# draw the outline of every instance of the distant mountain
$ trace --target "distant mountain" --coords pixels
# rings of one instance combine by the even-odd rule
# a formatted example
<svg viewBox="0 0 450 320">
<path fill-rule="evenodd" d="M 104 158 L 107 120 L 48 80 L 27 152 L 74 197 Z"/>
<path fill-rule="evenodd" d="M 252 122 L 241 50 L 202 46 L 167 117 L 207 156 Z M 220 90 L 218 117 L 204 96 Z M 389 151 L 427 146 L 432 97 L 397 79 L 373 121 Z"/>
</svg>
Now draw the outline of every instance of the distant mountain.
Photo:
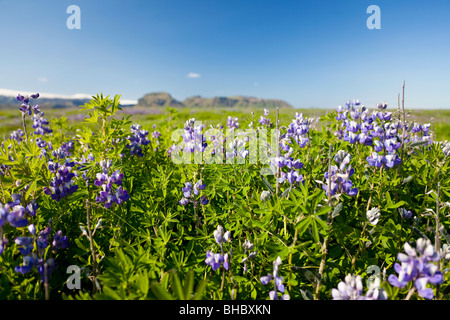
<svg viewBox="0 0 450 320">
<path fill-rule="evenodd" d="M 173 98 L 170 94 L 163 92 L 153 92 L 155 93 L 150 93 L 139 99 L 138 102 L 137 106 L 150 107 L 183 107 L 184 105 L 180 102 Z"/>
<path fill-rule="evenodd" d="M 179 108 L 189 108 L 193 107 L 204 108 L 265 108 L 269 109 L 280 108 L 293 108 L 289 103 L 279 99 L 265 99 L 253 97 L 240 96 L 222 97 L 221 96 L 209 98 L 198 96 L 193 96 L 188 98 L 183 101 L 179 101 L 172 97 L 169 93 L 163 92 L 153 92 L 145 95 L 137 101 L 133 100 L 121 100 L 121 106 L 132 106 L 158 108 L 170 107 Z M 36 100 L 32 100 L 32 104 L 38 104 L 43 107 L 51 109 L 60 108 L 75 108 L 90 101 L 91 96 L 84 94 L 77 94 L 69 96 L 45 93 L 40 93 L 40 97 Z M 19 92 L 7 89 L 0 89 L 0 108 L 18 108 L 20 105 L 16 98 Z M 21 94 L 28 95 L 33 94 L 26 92 L 20 92 Z"/>
<path fill-rule="evenodd" d="M 181 102 L 173 98 L 170 94 L 163 92 L 148 93 L 142 98 L 138 100 L 137 106 L 146 107 L 181 107 L 220 108 L 244 107 L 265 108 L 293 108 L 291 105 L 284 101 L 279 99 L 266 99 L 251 97 L 240 96 L 224 97 L 218 97 L 206 98 L 199 96 L 193 96 L 188 98 Z"/>
</svg>

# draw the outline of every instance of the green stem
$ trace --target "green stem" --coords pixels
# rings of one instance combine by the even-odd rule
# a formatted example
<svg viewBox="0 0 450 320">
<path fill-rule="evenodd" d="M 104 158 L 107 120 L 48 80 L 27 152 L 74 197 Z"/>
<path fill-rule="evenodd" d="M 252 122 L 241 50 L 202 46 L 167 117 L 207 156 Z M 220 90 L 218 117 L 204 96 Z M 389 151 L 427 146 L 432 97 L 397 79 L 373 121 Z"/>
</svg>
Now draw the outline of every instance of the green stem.
<svg viewBox="0 0 450 320">
<path fill-rule="evenodd" d="M 91 209 L 89 201 L 87 198 L 86 203 L 86 209 L 87 215 L 86 213 L 87 225 L 87 229 L 90 243 L 90 247 L 92 258 L 93 271 L 94 279 L 93 283 L 94 283 L 93 289 L 94 291 L 94 295 L 97 291 L 97 266 L 96 255 L 94 246 L 92 233 L 90 221 L 91 218 L 90 213 Z"/>
<path fill-rule="evenodd" d="M 437 185 L 436 209 L 436 213 L 435 211 L 436 217 L 436 226 L 435 233 L 436 231 L 435 240 L 435 252 L 439 253 L 441 248 L 440 229 L 439 211 L 439 207 L 440 203 L 439 204 L 440 190 L 440 182 L 438 182 Z M 436 300 L 439 300 L 439 285 L 437 285 L 436 288 Z M 440 270 L 441 269 L 440 262 L 438 259 L 437 264 L 438 270 Z"/>
<path fill-rule="evenodd" d="M 289 273 L 290 279 L 292 276 L 292 256 L 293 256 L 292 252 L 290 252 L 289 257 L 289 261 L 290 275 Z M 294 248 L 297 240 L 298 233 L 298 229 L 296 229 L 294 235 L 293 244 L 292 242 L 291 248 Z M 291 290 L 291 286 L 289 283 L 289 290 Z"/>
<path fill-rule="evenodd" d="M 24 130 L 26 137 L 27 142 L 28 140 L 28 135 L 26 123 L 26 118 L 24 117 L 26 117 L 25 113 L 22 113 L 22 122 Z"/>
<path fill-rule="evenodd" d="M 326 262 L 327 250 L 329 238 L 330 237 L 326 236 L 325 237 L 322 247 L 322 256 L 321 261 L 319 267 L 318 276 L 316 282 L 315 292 L 314 296 L 314 300 L 318 300 L 320 296 L 319 290 L 320 292 L 321 282 Z M 328 204 L 331 208 L 331 167 L 332 151 L 332 147 L 330 144 L 328 163 Z M 329 210 L 327 217 L 327 225 L 330 226 L 332 222 L 332 209 Z"/>
</svg>

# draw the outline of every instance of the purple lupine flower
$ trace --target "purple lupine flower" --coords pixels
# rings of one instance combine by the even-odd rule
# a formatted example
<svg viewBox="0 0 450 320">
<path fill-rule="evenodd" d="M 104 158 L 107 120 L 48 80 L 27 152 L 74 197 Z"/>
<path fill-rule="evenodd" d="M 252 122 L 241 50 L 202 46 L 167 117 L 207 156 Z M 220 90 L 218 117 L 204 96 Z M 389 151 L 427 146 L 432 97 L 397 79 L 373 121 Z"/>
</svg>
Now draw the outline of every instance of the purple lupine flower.
<svg viewBox="0 0 450 320">
<path fill-rule="evenodd" d="M 183 193 L 186 198 L 189 198 L 191 195 L 192 183 L 190 182 L 186 182 L 185 185 L 186 186 L 182 188 Z"/>
<path fill-rule="evenodd" d="M 0 203 L 0 255 L 4 253 L 3 252 L 5 249 L 7 242 L 8 244 L 8 239 L 3 237 L 3 227 L 8 221 L 9 209 L 9 205 L 2 206 L 4 205 Z"/>
<path fill-rule="evenodd" d="M 229 231 L 225 232 L 224 231 L 223 227 L 220 225 L 219 224 L 217 228 L 214 232 L 214 237 L 217 243 L 221 246 L 222 246 L 224 242 L 228 242 L 231 241 L 231 235 Z"/>
<path fill-rule="evenodd" d="M 401 142 L 398 142 L 396 138 L 392 138 L 390 139 L 386 139 L 384 142 L 385 150 L 390 153 L 391 153 L 396 150 L 400 148 L 401 146 Z"/>
<path fill-rule="evenodd" d="M 50 275 L 56 267 L 56 265 L 55 261 L 53 257 L 49 257 L 44 263 L 43 259 L 39 259 L 37 267 L 37 270 L 40 276 L 41 280 L 41 282 L 44 282 L 47 277 L 47 282 Z M 45 269 L 47 272 L 46 276 L 45 274 Z"/>
<path fill-rule="evenodd" d="M 228 116 L 227 121 L 227 127 L 230 129 L 237 129 L 239 128 L 239 124 L 238 119 L 239 118 L 235 117 L 234 118 L 230 116 Z"/>
<path fill-rule="evenodd" d="M 36 200 L 33 199 L 27 206 L 26 209 L 28 213 L 32 216 L 35 216 L 36 214 L 36 212 L 39 207 L 39 206 L 36 201 Z"/>
<path fill-rule="evenodd" d="M 287 159 L 283 156 L 278 156 L 280 157 L 275 157 L 271 159 L 271 163 L 279 168 L 283 168 L 287 163 Z"/>
<path fill-rule="evenodd" d="M 23 257 L 23 264 L 15 267 L 15 271 L 22 274 L 25 274 L 31 271 L 33 267 L 34 267 L 39 264 L 39 259 L 37 255 L 35 253 L 31 253 L 31 254 L 24 256 Z"/>
<path fill-rule="evenodd" d="M 355 276 L 348 274 L 345 278 L 345 282 L 341 281 L 338 285 L 337 289 L 333 288 L 331 292 L 333 300 L 366 300 L 362 294 L 363 290 L 363 286 L 361 278 L 359 275 Z"/>
<path fill-rule="evenodd" d="M 218 253 L 217 254 L 212 252 L 208 250 L 206 256 L 205 262 L 206 264 L 211 266 L 212 270 L 215 271 L 221 266 L 224 261 L 224 256 Z M 227 271 L 229 266 L 227 261 L 227 265 L 226 267 L 224 263 L 224 269 L 225 267 Z"/>
<path fill-rule="evenodd" d="M 370 156 L 366 158 L 367 161 L 370 166 L 374 166 L 378 168 L 379 168 L 385 164 L 386 162 L 385 158 L 377 153 L 378 152 L 373 152 Z"/>
<path fill-rule="evenodd" d="M 206 138 L 203 133 L 204 125 L 196 123 L 196 119 L 193 118 L 186 121 L 184 125 L 184 131 L 181 137 L 183 138 L 183 142 L 178 145 L 173 144 L 167 152 L 171 157 L 174 154 L 178 154 L 181 152 L 187 152 L 191 153 L 198 152 L 204 152 L 207 146 Z"/>
<path fill-rule="evenodd" d="M 279 266 L 280 266 L 282 262 L 280 257 L 276 257 L 278 258 L 273 262 L 273 273 L 261 277 L 260 280 L 263 285 L 267 285 L 272 281 L 270 280 L 274 280 L 274 290 L 273 290 L 269 292 L 269 296 L 270 300 L 278 300 L 278 292 L 282 292 L 281 300 L 289 300 L 290 298 L 288 294 L 282 294 L 285 293 L 285 287 L 283 283 L 283 278 L 278 275 L 279 270 Z"/>
<path fill-rule="evenodd" d="M 333 288 L 331 292 L 333 300 L 387 300 L 388 298 L 386 291 L 380 287 L 380 279 L 376 278 L 373 282 L 370 283 L 366 295 L 363 295 L 363 286 L 361 276 L 357 275 L 348 274 L 345 278 L 345 282 L 343 281 L 339 282 L 337 289 Z"/>
<path fill-rule="evenodd" d="M 9 166 L 2 164 L 0 164 L 0 176 L 5 176 L 5 175 L 10 168 Z"/>
<path fill-rule="evenodd" d="M 44 112 L 40 111 L 37 111 L 33 116 L 33 126 L 32 124 L 33 129 L 35 129 L 34 133 L 37 135 L 43 135 L 52 133 L 53 131 L 54 130 L 50 129 L 48 120 L 44 118 Z"/>
<path fill-rule="evenodd" d="M 102 168 L 102 172 L 96 174 L 96 178 L 94 182 L 94 186 L 101 187 L 99 194 L 96 198 L 96 201 L 100 203 L 105 203 L 105 208 L 110 208 L 115 203 L 119 205 L 126 201 L 130 199 L 128 192 L 122 187 L 122 183 L 123 175 L 119 170 L 114 171 L 110 176 L 109 170 L 112 166 L 112 160 L 103 160 L 99 162 Z M 113 185 L 120 186 L 115 190 L 113 190 Z"/>
<path fill-rule="evenodd" d="M 161 135 L 161 133 L 155 130 L 155 131 L 152 132 L 152 136 L 154 139 L 158 139 Z"/>
<path fill-rule="evenodd" d="M 20 129 L 16 129 L 18 130 L 14 131 L 10 134 L 10 138 L 11 140 L 15 140 L 19 143 L 23 141 L 25 133 Z"/>
<path fill-rule="evenodd" d="M 136 155 L 139 157 L 143 157 L 143 152 L 142 148 L 150 143 L 150 140 L 146 139 L 149 133 L 147 130 L 143 130 L 141 126 L 138 124 L 133 124 L 131 127 L 131 131 L 133 135 L 128 137 L 129 142 L 126 146 L 130 151 L 131 156 L 132 155 Z"/>
<path fill-rule="evenodd" d="M 290 140 L 293 139 L 297 144 L 300 148 L 304 148 L 308 144 L 309 140 L 309 136 L 310 126 L 313 122 L 313 119 L 309 118 L 304 118 L 302 113 L 295 113 L 295 117 L 289 125 L 286 135 L 286 139 Z"/>
<path fill-rule="evenodd" d="M 404 219 L 408 219 L 411 218 L 412 214 L 411 210 L 405 210 L 407 209 L 400 207 L 402 208 L 398 208 L 398 212 L 400 213 L 402 218 Z"/>
<path fill-rule="evenodd" d="M 413 133 L 417 133 L 422 131 L 422 126 L 420 124 L 416 123 L 415 122 L 412 126 L 410 131 Z"/>
<path fill-rule="evenodd" d="M 242 259 L 241 263 L 244 263 L 244 273 L 247 273 L 247 266 L 246 261 L 249 259 L 253 259 L 257 254 L 257 250 L 251 252 L 245 257 Z M 244 249 L 244 254 L 247 254 L 247 252 L 252 250 L 254 247 L 254 246 L 250 241 L 246 239 L 243 244 L 242 246 Z"/>
<path fill-rule="evenodd" d="M 362 131 L 359 135 L 359 143 L 368 146 L 372 146 L 373 144 L 373 138 L 369 133 L 369 135 L 363 132 Z"/>
<path fill-rule="evenodd" d="M 2 255 L 4 251 L 4 249 L 5 249 L 8 242 L 8 239 L 6 238 L 0 238 L 0 255 Z M 2 228 L 1 226 L 0 228 Z"/>
<path fill-rule="evenodd" d="M 360 126 L 358 122 L 354 121 L 349 121 L 347 125 L 347 130 L 354 133 L 358 132 L 360 130 Z"/>
<path fill-rule="evenodd" d="M 180 205 L 185 206 L 190 202 L 191 202 L 195 205 L 193 206 L 198 206 L 198 204 L 205 205 L 209 203 L 209 201 L 205 195 L 201 195 L 201 196 L 197 198 L 197 197 L 200 193 L 200 191 L 205 189 L 206 185 L 206 184 L 203 183 L 201 179 L 194 184 L 191 182 L 185 182 L 185 186 L 183 188 L 182 186 L 183 197 L 179 202 Z"/>
<path fill-rule="evenodd" d="M 18 237 L 14 240 L 19 249 L 19 250 L 23 257 L 23 261 L 22 265 L 16 266 L 15 271 L 19 273 L 25 274 L 29 272 L 34 268 L 36 268 L 41 278 L 41 281 L 48 281 L 51 272 L 55 269 L 56 265 L 54 259 L 51 257 L 44 261 L 44 256 L 46 256 L 49 242 L 49 238 L 51 231 L 51 219 L 48 226 L 43 230 L 39 232 L 36 238 L 36 229 L 34 225 L 30 225 L 28 228 L 29 231 L 34 237 Z M 59 231 L 54 235 L 53 246 L 53 250 L 64 249 L 69 246 L 69 242 L 66 236 L 63 236 L 61 231 Z M 36 248 L 36 252 L 34 252 L 34 248 Z M 47 270 L 47 274 L 43 273 Z"/>
<path fill-rule="evenodd" d="M 201 190 L 205 189 L 206 185 L 207 184 L 202 183 L 202 180 L 197 181 L 194 185 L 193 190 L 194 190 L 194 194 L 197 195 L 199 194 L 199 190 Z"/>
<path fill-rule="evenodd" d="M 60 230 L 56 233 L 55 233 L 53 242 L 52 243 L 53 249 L 57 250 L 61 249 L 65 249 L 69 247 L 70 243 L 67 237 L 62 235 L 62 231 Z"/>
<path fill-rule="evenodd" d="M 37 138 L 35 141 L 36 145 L 41 149 L 44 149 L 48 145 L 46 141 L 41 138 Z"/>
<path fill-rule="evenodd" d="M 354 196 L 358 194 L 358 189 L 355 187 L 353 187 L 353 183 L 349 178 L 354 174 L 354 170 L 349 164 L 351 157 L 349 153 L 339 150 L 335 157 L 335 161 L 341 166 L 339 168 L 333 164 L 331 167 L 331 172 L 325 172 L 324 176 L 326 181 L 321 185 L 325 191 L 327 196 L 330 194 L 332 196 L 337 193 L 345 193 L 351 196 Z M 328 185 L 330 183 L 330 191 Z"/>
<path fill-rule="evenodd" d="M 385 110 L 387 107 L 387 103 L 385 102 L 381 103 L 378 103 L 376 107 L 380 110 Z"/>
<path fill-rule="evenodd" d="M 288 181 L 290 185 L 297 184 L 303 181 L 303 176 L 293 169 L 290 170 L 292 171 L 285 173 L 287 172 L 281 172 L 280 176 L 278 180 L 279 183 L 283 183 L 287 181 Z"/>
<path fill-rule="evenodd" d="M 217 270 L 223 264 L 224 270 L 228 270 L 230 266 L 229 257 L 228 253 L 224 254 L 224 250 L 223 245 L 226 242 L 231 242 L 231 234 L 229 231 L 225 232 L 222 226 L 218 225 L 217 229 L 213 232 L 215 240 L 220 246 L 221 252 L 216 254 L 211 251 L 207 251 L 207 257 L 205 261 L 206 264 L 211 266 L 213 271 Z"/>
<path fill-rule="evenodd" d="M 37 94 L 33 94 L 30 96 L 18 94 L 17 99 L 19 102 L 23 102 L 19 109 L 22 113 L 24 115 L 26 114 L 31 115 L 33 111 L 36 112 L 40 111 L 39 110 L 39 106 L 37 105 L 31 106 L 30 103 L 30 98 L 35 99 L 36 99 L 39 97 L 39 93 L 35 93 Z"/>
<path fill-rule="evenodd" d="M 50 184 L 50 187 L 44 187 L 44 192 L 46 195 L 50 195 L 52 199 L 58 202 L 62 199 L 72 194 L 78 190 L 78 186 L 73 179 L 75 177 L 75 173 L 71 172 L 75 164 L 71 159 L 67 158 L 64 164 L 62 165 L 57 162 L 49 161 L 47 165 L 50 172 L 54 174 L 54 176 Z"/>
<path fill-rule="evenodd" d="M 22 255 L 25 256 L 30 254 L 34 247 L 34 239 L 30 237 L 17 237 L 15 240 L 16 245 L 19 246 L 19 250 Z"/>
<path fill-rule="evenodd" d="M 127 190 L 126 190 L 122 188 L 124 187 L 120 186 L 116 189 L 116 193 L 115 195 L 117 204 L 119 205 L 124 202 L 129 200 L 130 198 L 128 193 Z"/>
<path fill-rule="evenodd" d="M 29 232 L 34 236 L 36 235 L 36 228 L 34 224 L 30 224 L 28 227 Z"/>
<path fill-rule="evenodd" d="M 184 206 L 188 204 L 189 202 L 190 201 L 186 198 L 182 198 L 179 202 L 180 205 Z"/>
<path fill-rule="evenodd" d="M 264 126 L 271 126 L 271 119 L 267 116 L 269 116 L 269 111 L 268 109 L 264 109 L 264 116 L 260 116 L 260 118 L 259 123 Z"/>
<path fill-rule="evenodd" d="M 48 246 L 49 242 L 49 238 L 51 231 L 51 227 L 49 226 L 48 225 L 45 229 L 40 231 L 37 238 L 36 239 L 36 244 L 37 250 L 39 255 L 42 256 Z"/>
<path fill-rule="evenodd" d="M 374 143 L 374 150 L 377 152 L 381 152 L 384 148 L 383 144 L 380 140 L 376 139 L 378 140 L 374 140 L 373 145 Z"/>
<path fill-rule="evenodd" d="M 358 140 L 359 136 L 360 135 L 354 132 L 349 131 L 344 133 L 344 141 L 348 141 L 349 143 L 354 144 L 360 140 Z"/>
<path fill-rule="evenodd" d="M 25 215 L 26 214 L 26 210 L 23 206 L 19 205 L 14 205 L 13 207 L 9 208 L 9 213 L 7 217 L 7 220 L 11 226 L 18 228 L 26 226 L 28 224 L 28 220 Z M 5 207 L 7 206 L 6 204 Z"/>
<path fill-rule="evenodd" d="M 406 242 L 404 246 L 405 253 L 399 253 L 397 257 L 400 263 L 395 263 L 394 268 L 398 275 L 392 274 L 387 278 L 390 284 L 396 287 L 403 288 L 410 282 L 414 282 L 414 285 L 419 295 L 420 296 L 426 299 L 432 299 L 434 296 L 433 290 L 427 286 L 428 283 L 438 285 L 443 283 L 443 275 L 434 262 L 440 261 L 441 257 L 434 249 L 434 247 L 430 240 L 422 238 L 417 240 L 415 249 L 413 248 Z"/>
<path fill-rule="evenodd" d="M 268 274 L 265 276 L 263 276 L 260 278 L 261 284 L 266 285 L 271 281 L 273 277 L 272 274 Z"/>
<path fill-rule="evenodd" d="M 398 155 L 394 153 L 395 154 L 388 154 L 384 157 L 385 159 L 385 163 L 387 167 L 391 168 L 401 163 L 401 161 L 400 157 L 396 156 Z"/>
<path fill-rule="evenodd" d="M 223 257 L 223 266 L 225 270 L 229 270 L 230 265 L 228 259 L 229 255 L 227 252 Z"/>
</svg>

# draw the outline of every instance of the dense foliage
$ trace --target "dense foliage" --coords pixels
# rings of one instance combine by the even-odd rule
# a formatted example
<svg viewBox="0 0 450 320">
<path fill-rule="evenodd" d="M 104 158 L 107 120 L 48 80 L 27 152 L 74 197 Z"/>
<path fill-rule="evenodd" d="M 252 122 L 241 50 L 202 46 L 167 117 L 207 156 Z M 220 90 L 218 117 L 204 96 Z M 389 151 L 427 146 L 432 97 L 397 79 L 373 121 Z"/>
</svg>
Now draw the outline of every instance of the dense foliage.
<svg viewBox="0 0 450 320">
<path fill-rule="evenodd" d="M 177 119 L 177 109 L 168 109 L 170 116 L 151 128 L 144 128 L 121 114 L 119 98 L 99 95 L 81 107 L 90 114 L 73 135 L 68 131 L 65 117 L 49 121 L 35 103 L 37 95 L 17 97 L 23 125 L 2 142 L 0 152 L 0 298 L 6 299 L 291 299 L 448 299 L 449 222 L 447 218 L 450 192 L 449 164 L 450 144 L 438 140 L 429 124 L 412 123 L 406 120 L 404 109 L 389 113 L 383 103 L 370 110 L 355 100 L 330 111 L 320 122 L 297 113 L 289 124 L 278 121 L 277 110 L 265 110 L 245 123 L 231 116 L 222 123 L 207 123 L 208 119 Z"/>
</svg>

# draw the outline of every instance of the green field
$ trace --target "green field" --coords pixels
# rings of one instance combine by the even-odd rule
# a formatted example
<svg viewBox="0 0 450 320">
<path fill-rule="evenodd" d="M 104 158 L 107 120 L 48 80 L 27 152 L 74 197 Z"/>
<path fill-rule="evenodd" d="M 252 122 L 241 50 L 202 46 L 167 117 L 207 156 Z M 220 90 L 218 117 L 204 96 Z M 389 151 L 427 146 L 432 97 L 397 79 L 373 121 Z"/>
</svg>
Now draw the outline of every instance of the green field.
<svg viewBox="0 0 450 320">
<path fill-rule="evenodd" d="M 257 122 L 262 112 L 262 109 L 234 108 L 216 108 L 212 109 L 198 108 L 182 108 L 176 109 L 176 115 L 171 115 L 168 109 L 154 108 L 127 107 L 117 113 L 117 116 L 131 115 L 130 121 L 140 123 L 144 128 L 148 128 L 155 124 L 161 123 L 172 117 L 175 122 L 178 120 L 180 125 L 190 118 L 195 118 L 203 122 L 207 125 L 220 123 L 225 125 L 228 116 L 237 117 L 244 128 L 252 121 L 252 112 L 255 121 Z M 407 115 L 407 120 L 417 122 L 421 124 L 428 123 L 432 123 L 436 139 L 440 141 L 450 140 L 450 110 L 422 110 L 414 109 L 410 110 L 406 109 Z M 83 123 L 83 119 L 87 116 L 87 113 L 80 109 L 48 109 L 42 108 L 46 116 L 49 120 L 54 122 L 57 118 L 64 117 L 68 118 L 70 127 L 75 131 Z M 0 137 L 7 137 L 12 131 L 22 127 L 21 119 L 18 110 L 0 110 Z M 279 118 L 280 122 L 285 124 L 290 122 L 295 116 L 295 112 L 302 113 L 304 116 L 317 118 L 323 116 L 333 109 L 279 109 Z M 321 123 L 318 123 L 317 129 L 321 129 Z M 270 110 L 273 115 L 276 110 Z"/>
</svg>

